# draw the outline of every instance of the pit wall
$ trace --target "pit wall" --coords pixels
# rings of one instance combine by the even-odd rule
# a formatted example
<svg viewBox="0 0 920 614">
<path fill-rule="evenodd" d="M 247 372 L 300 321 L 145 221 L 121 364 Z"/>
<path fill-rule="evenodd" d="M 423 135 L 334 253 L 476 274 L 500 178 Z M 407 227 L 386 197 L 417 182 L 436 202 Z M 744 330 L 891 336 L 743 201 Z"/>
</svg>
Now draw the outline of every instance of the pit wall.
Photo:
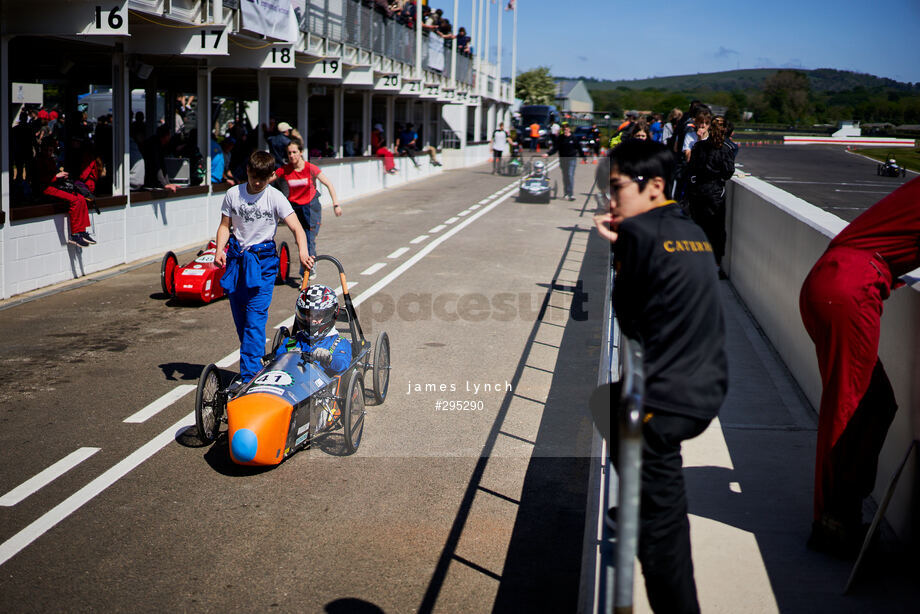
<svg viewBox="0 0 920 614">
<path fill-rule="evenodd" d="M 832 238 L 847 225 L 843 220 L 756 178 L 734 178 L 728 187 L 728 207 L 726 225 L 729 239 L 723 264 L 734 287 L 815 409 L 820 406 L 821 384 L 814 347 L 801 321 L 798 303 L 799 292 L 805 278 Z M 920 293 L 909 287 L 892 293 L 884 308 L 879 353 L 895 392 L 899 408 L 881 453 L 873 499 L 880 501 L 912 440 L 919 437 L 920 427 Z M 905 468 L 887 511 L 887 520 L 902 540 L 918 540 L 918 455 L 918 449 Z M 812 472 L 813 466 L 802 469 Z"/>
<path fill-rule="evenodd" d="M 0 227 L 0 263 L 2 267 L 0 300 L 123 265 L 160 256 L 166 252 L 199 243 L 203 245 L 215 235 L 224 192 L 213 193 L 146 201 L 101 209 L 101 213 L 90 212 L 92 224 L 90 231 L 98 241 L 97 245 L 85 249 L 68 244 L 69 226 L 66 215 L 60 214 L 5 223 Z M 445 169 L 466 167 L 486 162 L 489 156 L 488 145 L 471 145 L 462 150 L 444 150 L 438 157 L 444 167 L 431 167 L 427 156 L 418 156 L 419 168 L 415 169 L 407 157 L 396 158 L 398 175 L 386 175 L 380 158 L 322 163 L 321 169 L 331 180 L 342 203 L 376 192 L 431 177 Z M 320 183 L 323 206 L 331 206 L 331 198 Z"/>
</svg>

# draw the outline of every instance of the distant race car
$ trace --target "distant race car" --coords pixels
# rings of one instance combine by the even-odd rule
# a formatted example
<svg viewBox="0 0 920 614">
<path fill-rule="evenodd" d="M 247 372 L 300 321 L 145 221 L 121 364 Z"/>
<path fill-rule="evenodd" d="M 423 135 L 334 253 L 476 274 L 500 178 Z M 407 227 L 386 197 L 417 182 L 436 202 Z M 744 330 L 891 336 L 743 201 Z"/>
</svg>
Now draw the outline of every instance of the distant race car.
<svg viewBox="0 0 920 614">
<path fill-rule="evenodd" d="M 533 163 L 533 171 L 520 179 L 519 187 L 518 202 L 536 201 L 537 202 L 550 203 L 552 199 L 556 197 L 558 185 L 555 181 L 551 183 L 548 175 L 545 170 L 545 165 L 541 160 Z"/>
<path fill-rule="evenodd" d="M 317 436 L 341 429 L 345 454 L 352 454 L 357 450 L 363 434 L 366 398 L 371 396 L 376 406 L 386 400 L 390 373 L 390 343 L 386 332 L 379 332 L 374 345 L 365 338 L 349 293 L 344 271 L 340 262 L 331 256 L 320 255 L 315 261 L 328 261 L 337 267 L 342 285 L 344 311 L 339 311 L 336 320 L 343 329 L 346 322 L 352 349 L 352 359 L 346 371 L 330 376 L 323 367 L 316 363 L 310 353 L 294 350 L 276 355 L 278 348 L 298 332 L 296 319 L 292 331 L 282 326 L 276 334 L 269 353 L 263 359 L 263 367 L 249 383 L 239 387 L 236 376 L 229 382 L 222 381 L 221 370 L 213 364 L 206 365 L 200 377 L 195 402 L 196 429 L 200 440 L 208 445 L 224 435 L 228 444 L 230 459 L 240 465 L 276 466 L 299 450 L 308 446 Z M 369 396 L 365 394 L 365 378 L 370 378 L 372 386 Z M 228 426 L 221 432 L 222 423 Z"/>
<path fill-rule="evenodd" d="M 877 175 L 888 177 L 904 177 L 906 174 L 906 169 L 898 164 L 894 158 L 889 158 L 883 163 L 879 163 L 877 166 Z"/>
<path fill-rule="evenodd" d="M 209 303 L 224 296 L 224 292 L 219 282 L 225 269 L 215 264 L 216 242 L 212 239 L 205 249 L 199 251 L 195 260 L 184 266 L 179 266 L 176 256 L 171 250 L 164 255 L 161 265 L 161 286 L 164 294 L 183 301 Z M 290 259 L 290 251 L 286 242 L 281 242 L 277 249 L 279 260 L 279 269 L 276 282 L 280 284 L 286 283 L 289 277 Z"/>
</svg>

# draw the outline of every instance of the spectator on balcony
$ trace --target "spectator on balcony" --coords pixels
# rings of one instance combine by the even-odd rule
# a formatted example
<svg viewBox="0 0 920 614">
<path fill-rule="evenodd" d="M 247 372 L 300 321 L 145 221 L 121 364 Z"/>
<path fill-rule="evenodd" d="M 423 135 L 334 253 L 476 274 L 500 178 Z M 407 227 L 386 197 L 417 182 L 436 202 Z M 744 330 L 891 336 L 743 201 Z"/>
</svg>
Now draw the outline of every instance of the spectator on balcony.
<svg viewBox="0 0 920 614">
<path fill-rule="evenodd" d="M 441 18 L 436 33 L 439 37 L 445 40 L 450 40 L 456 37 L 452 34 L 452 25 L 449 20 L 445 18 Z"/>
<path fill-rule="evenodd" d="M 457 34 L 457 39 L 458 51 L 467 54 L 471 54 L 471 46 L 470 48 L 471 38 L 467 34 L 465 27 L 459 27 Z"/>
<path fill-rule="evenodd" d="M 375 156 L 383 158 L 384 164 L 385 172 L 392 175 L 399 173 L 395 166 L 394 157 L 392 152 L 386 147 L 386 143 L 384 137 L 384 133 L 382 124 L 374 124 L 371 136 L 371 146 Z"/>
<path fill-rule="evenodd" d="M 423 5 L 423 17 L 424 15 L 423 29 L 427 31 L 437 31 L 443 14 L 442 9 L 436 9 L 433 13 L 428 5 Z"/>
<path fill-rule="evenodd" d="M 395 3 L 390 0 L 374 0 L 375 9 L 382 14 L 388 17 L 392 17 L 396 11 L 395 7 Z"/>
</svg>

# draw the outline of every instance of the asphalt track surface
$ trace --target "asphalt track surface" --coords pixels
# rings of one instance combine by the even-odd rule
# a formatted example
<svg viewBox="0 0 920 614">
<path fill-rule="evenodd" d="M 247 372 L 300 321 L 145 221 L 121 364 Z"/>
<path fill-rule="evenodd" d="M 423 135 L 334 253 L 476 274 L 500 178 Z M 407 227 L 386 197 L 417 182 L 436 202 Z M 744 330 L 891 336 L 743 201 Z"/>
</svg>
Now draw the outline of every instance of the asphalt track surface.
<svg viewBox="0 0 920 614">
<path fill-rule="evenodd" d="M 345 204 L 341 219 L 325 213 L 318 249 L 342 259 L 369 340 L 385 329 L 393 346 L 390 394 L 383 406 L 368 405 L 363 443 L 355 455 L 343 456 L 341 435 L 332 434 L 269 471 L 243 468 L 230 463 L 226 441 L 202 447 L 193 431 L 194 386 L 204 365 L 225 358 L 238 348 L 226 299 L 204 306 L 180 305 L 160 294 L 159 261 L 0 310 L 0 611 L 169 611 L 390 612 L 574 611 L 578 592 L 591 432 L 584 405 L 596 379 L 607 245 L 590 231 L 592 210 L 582 207 L 595 167 L 578 166 L 578 202 L 556 200 L 549 205 L 515 203 L 512 178 L 492 176 L 484 166 L 455 171 Z M 292 315 L 297 288 L 276 286 L 267 333 Z M 481 411 L 437 411 L 438 401 L 483 401 Z M 330 265 L 319 264 L 319 281 L 339 285 Z M 423 391 L 425 384 L 446 385 L 446 392 Z M 195 255 L 191 246 L 178 256 L 184 263 Z M 146 408 L 147 419 L 125 420 Z M 286 228 L 277 237 L 292 242 Z"/>
<path fill-rule="evenodd" d="M 847 221 L 851 221 L 863 211 L 907 181 L 917 177 L 917 173 L 908 172 L 905 178 L 880 177 L 876 174 L 877 161 L 849 152 L 841 146 L 811 145 L 767 145 L 741 147 L 735 162 L 741 165 L 740 169 L 772 184 Z"/>
</svg>

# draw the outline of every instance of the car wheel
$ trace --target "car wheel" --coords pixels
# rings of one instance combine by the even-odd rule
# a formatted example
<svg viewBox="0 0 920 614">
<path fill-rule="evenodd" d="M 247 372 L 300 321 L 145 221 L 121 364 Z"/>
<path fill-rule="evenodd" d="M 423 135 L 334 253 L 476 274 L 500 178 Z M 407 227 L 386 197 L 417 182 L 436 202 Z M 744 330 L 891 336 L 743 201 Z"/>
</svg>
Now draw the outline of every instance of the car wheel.
<svg viewBox="0 0 920 614">
<path fill-rule="evenodd" d="M 390 343 L 386 332 L 381 332 L 376 339 L 373 364 L 373 393 L 376 405 L 380 405 L 385 401 L 388 389 L 390 370 Z"/>
<path fill-rule="evenodd" d="M 171 250 L 164 255 L 161 265 L 161 285 L 163 293 L 172 298 L 176 296 L 175 289 L 175 272 L 178 266 L 178 261 L 176 256 Z"/>
<path fill-rule="evenodd" d="M 276 281 L 277 284 L 284 284 L 288 281 L 290 270 L 290 251 L 287 242 L 282 242 L 278 249 L 279 266 L 278 275 Z"/>
<path fill-rule="evenodd" d="M 218 392 L 221 386 L 219 371 L 213 363 L 205 367 L 200 377 L 196 393 L 195 410 L 196 427 L 199 439 L 205 443 L 212 443 L 217 437 L 223 408 L 218 406 Z"/>
<path fill-rule="evenodd" d="M 342 415 L 346 453 L 353 454 L 359 446 L 363 432 L 365 413 L 365 404 L 363 375 L 359 371 L 354 371 L 347 386 Z"/>
</svg>

